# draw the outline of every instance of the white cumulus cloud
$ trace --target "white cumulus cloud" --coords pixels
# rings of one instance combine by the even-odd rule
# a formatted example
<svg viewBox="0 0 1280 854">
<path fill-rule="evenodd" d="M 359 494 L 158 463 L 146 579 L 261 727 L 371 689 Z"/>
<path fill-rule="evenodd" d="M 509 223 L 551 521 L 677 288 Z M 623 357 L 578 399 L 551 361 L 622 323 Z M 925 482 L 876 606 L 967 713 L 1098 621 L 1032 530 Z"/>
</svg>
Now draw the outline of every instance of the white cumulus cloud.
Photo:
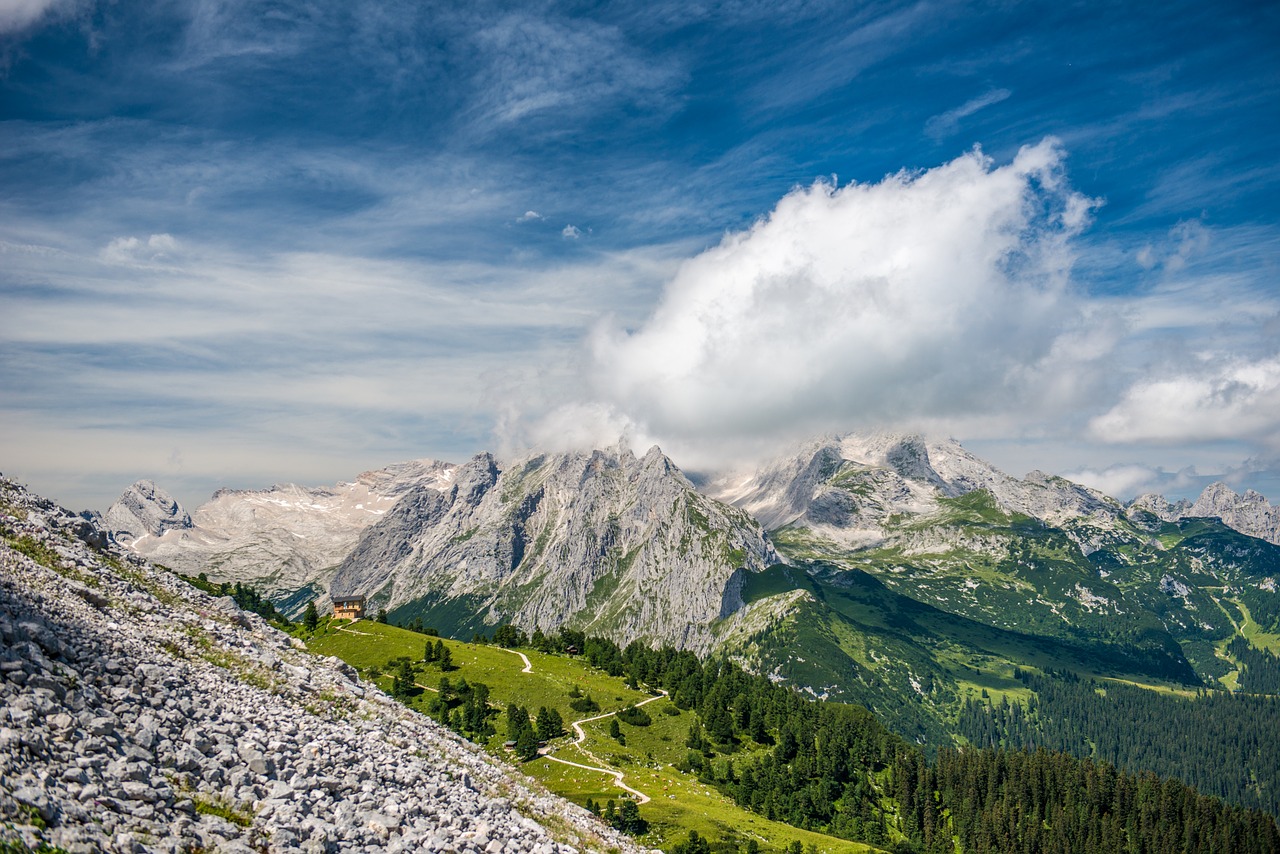
<svg viewBox="0 0 1280 854">
<path fill-rule="evenodd" d="M 577 239 L 581 237 L 582 231 L 577 227 L 571 224 L 568 224 L 563 228 L 561 233 L 564 238 L 569 239 Z"/>
<path fill-rule="evenodd" d="M 609 405 L 609 425 L 624 412 L 634 432 L 671 444 L 712 442 L 970 415 L 1021 406 L 1041 392 L 1035 382 L 1081 313 L 1066 285 L 1071 261 L 1070 240 L 1086 223 L 1092 202 L 1069 189 L 1062 175 L 1063 154 L 1053 139 L 1021 150 L 1010 164 L 997 166 L 977 149 L 927 172 L 894 174 L 875 184 L 833 185 L 822 181 L 789 193 L 766 218 L 685 263 L 668 286 L 650 319 L 633 332 L 607 324 L 597 327 L 589 343 L 589 383 L 597 400 Z"/>
<path fill-rule="evenodd" d="M 1094 436 L 1104 441 L 1122 443 L 1153 442 L 1202 442 L 1253 438 L 1274 448 L 1280 448 L 1280 355 L 1257 359 L 1204 357 L 1200 366 L 1163 376 L 1144 379 L 1131 385 L 1115 406 L 1089 423 Z"/>
</svg>

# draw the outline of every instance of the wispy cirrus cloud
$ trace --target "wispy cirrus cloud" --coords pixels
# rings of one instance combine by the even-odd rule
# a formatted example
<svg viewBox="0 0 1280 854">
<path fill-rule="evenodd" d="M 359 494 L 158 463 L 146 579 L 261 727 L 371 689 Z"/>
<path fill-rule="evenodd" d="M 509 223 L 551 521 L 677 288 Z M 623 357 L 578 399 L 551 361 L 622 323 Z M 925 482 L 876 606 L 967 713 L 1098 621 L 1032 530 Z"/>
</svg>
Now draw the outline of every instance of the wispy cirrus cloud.
<svg viewBox="0 0 1280 854">
<path fill-rule="evenodd" d="M 50 18 L 73 12 L 79 4 L 79 0 L 5 0 L 0 5 L 0 36 L 21 33 Z"/>
<path fill-rule="evenodd" d="M 479 98 L 473 108 L 479 120 L 506 124 L 521 121 L 552 110 L 561 116 L 614 103 L 642 103 L 649 110 L 657 108 L 671 86 L 681 80 L 681 70 L 670 62 L 654 62 L 629 44 L 622 30 L 587 20 L 510 12 L 480 29 L 473 37 L 483 62 L 477 76 Z"/>
<path fill-rule="evenodd" d="M 1008 99 L 1013 94 L 1009 89 L 997 88 L 969 100 L 957 107 L 932 117 L 925 123 L 925 134 L 937 141 L 954 134 L 959 128 L 962 120 L 986 108 Z"/>
</svg>

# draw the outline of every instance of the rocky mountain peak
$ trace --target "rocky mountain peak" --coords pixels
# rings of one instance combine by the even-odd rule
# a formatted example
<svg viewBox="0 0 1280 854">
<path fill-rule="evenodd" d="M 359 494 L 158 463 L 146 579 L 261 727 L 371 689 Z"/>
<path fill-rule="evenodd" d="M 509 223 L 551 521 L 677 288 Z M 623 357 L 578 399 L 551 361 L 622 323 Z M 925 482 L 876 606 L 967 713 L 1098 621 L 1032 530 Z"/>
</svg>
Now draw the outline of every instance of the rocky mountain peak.
<svg viewBox="0 0 1280 854">
<path fill-rule="evenodd" d="M 1253 490 L 1249 490 L 1241 496 L 1224 482 L 1215 482 L 1206 487 L 1185 515 L 1204 517 L 1217 517 L 1231 527 L 1241 532 L 1280 545 L 1280 507 L 1272 506 L 1265 497 Z"/>
<path fill-rule="evenodd" d="M 658 445 L 655 444 L 649 448 L 643 457 L 640 461 L 642 468 L 649 470 L 655 470 L 662 474 L 669 474 L 677 470 L 675 466 Z"/>
<path fill-rule="evenodd" d="M 179 530 L 192 528 L 191 517 L 178 501 L 152 481 L 144 479 L 134 483 L 109 507 L 102 517 L 104 525 L 112 537 L 122 542 L 133 542 L 145 536 L 159 536 L 170 530 Z"/>
<path fill-rule="evenodd" d="M 1129 520 L 1142 527 L 1150 528 L 1152 522 L 1173 522 L 1189 513 L 1192 504 L 1185 500 L 1171 503 L 1164 496 L 1154 493 L 1147 493 L 1137 497 L 1126 506 L 1125 515 Z"/>
<path fill-rule="evenodd" d="M 904 437 L 889 448 L 885 455 L 885 461 L 888 467 L 907 479 L 942 486 L 944 482 L 931 464 L 929 452 L 923 437 L 916 435 Z"/>
<path fill-rule="evenodd" d="M 1112 526 L 1122 517 L 1123 506 L 1103 494 L 1057 476 L 1035 471 L 1020 481 L 968 452 L 956 440 L 933 440 L 914 434 L 872 433 L 817 438 L 755 470 L 710 478 L 704 488 L 708 494 L 748 511 L 772 531 L 793 525 L 810 530 L 814 536 L 854 549 L 877 544 L 889 534 L 885 526 L 893 519 L 932 513 L 940 509 L 941 501 L 981 490 L 987 491 L 1002 511 L 1030 516 L 1055 525 L 1075 519 L 1089 519 L 1093 525 Z"/>
<path fill-rule="evenodd" d="M 475 615 L 472 625 L 439 625 L 464 634 L 504 621 L 548 631 L 566 623 L 584 626 L 624 643 L 643 637 L 701 649 L 710 643 L 709 623 L 741 606 L 740 587 L 732 582 L 735 572 L 761 570 L 778 559 L 759 524 L 742 513 L 699 494 L 680 470 L 655 446 L 639 460 L 625 446 L 586 452 L 533 455 L 505 462 L 483 453 L 457 470 L 454 488 L 444 491 L 417 490 L 366 532 L 333 577 L 332 595 L 362 594 L 407 618 L 419 614 L 426 620 L 455 620 L 463 610 Z M 447 603 L 465 600 L 465 610 Z"/>
<path fill-rule="evenodd" d="M 499 470 L 494 456 L 488 452 L 483 452 L 474 457 L 455 471 L 451 493 L 467 504 L 474 506 L 480 502 L 485 494 L 498 482 Z"/>
<path fill-rule="evenodd" d="M 186 526 L 169 526 L 157 534 L 125 541 L 138 553 L 190 575 L 206 572 L 212 581 L 244 582 L 272 599 L 281 611 L 295 617 L 309 601 L 318 597 L 323 608 L 328 584 L 339 562 L 353 549 L 364 529 L 386 516 L 407 493 L 420 489 L 432 492 L 453 487 L 458 466 L 433 460 L 414 460 L 359 474 L 353 481 L 315 488 L 286 483 L 262 490 L 219 489 L 210 500 L 195 510 Z M 475 476 L 485 468 L 479 463 L 471 471 Z"/>
<path fill-rule="evenodd" d="M 1229 485 L 1224 482 L 1218 481 L 1206 486 L 1193 506 L 1193 510 L 1199 509 L 1213 509 L 1220 506 L 1225 507 L 1235 506 L 1240 502 L 1241 496 L 1234 491 Z M 1214 515 L 1207 513 L 1201 514 L 1197 512 L 1196 515 Z"/>
</svg>

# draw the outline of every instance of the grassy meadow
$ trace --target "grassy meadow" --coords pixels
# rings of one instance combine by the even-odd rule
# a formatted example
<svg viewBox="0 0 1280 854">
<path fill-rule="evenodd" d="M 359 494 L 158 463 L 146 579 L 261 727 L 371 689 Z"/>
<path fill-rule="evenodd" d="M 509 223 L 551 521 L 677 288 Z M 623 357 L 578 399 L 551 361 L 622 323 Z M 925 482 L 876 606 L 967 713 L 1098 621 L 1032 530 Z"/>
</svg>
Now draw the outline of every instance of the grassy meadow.
<svg viewBox="0 0 1280 854">
<path fill-rule="evenodd" d="M 442 676 L 456 684 L 460 679 L 487 684 L 495 713 L 491 719 L 497 732 L 485 746 L 494 754 L 520 765 L 520 770 L 543 783 L 551 791 L 583 806 L 589 799 L 601 805 L 630 796 L 617 786 L 613 774 L 576 767 L 552 759 L 623 772 L 626 784 L 651 798 L 639 808 L 650 829 L 639 841 L 653 847 L 669 848 L 693 830 L 714 842 L 722 840 L 740 848 L 754 839 L 764 851 L 783 849 L 797 841 L 810 851 L 856 854 L 878 850 L 865 845 L 790 827 L 738 807 L 727 797 L 676 767 L 687 757 L 686 737 L 697 715 L 677 708 L 669 699 L 626 687 L 623 679 L 610 676 L 579 659 L 522 649 L 532 668 L 528 674 L 521 656 L 500 647 L 431 637 L 368 620 L 349 624 L 327 621 L 307 643 L 311 652 L 338 657 L 365 673 L 381 672 L 376 681 L 386 691 L 391 687 L 388 663 L 402 656 L 413 661 L 418 692 L 405 702 L 423 712 Z M 568 734 L 548 744 L 547 755 L 522 764 L 502 746 L 507 737 L 505 710 L 508 704 L 523 705 L 535 716 L 539 707 L 554 708 L 562 716 Z M 645 700 L 651 724 L 637 727 L 620 721 L 623 744 L 608 735 L 612 716 L 582 724 L 586 738 L 580 746 L 574 744 L 573 721 L 609 714 Z M 423 663 L 425 644 L 440 641 L 449 649 L 453 668 L 445 673 L 436 663 Z M 569 706 L 575 689 L 600 705 L 600 711 L 578 712 Z"/>
</svg>

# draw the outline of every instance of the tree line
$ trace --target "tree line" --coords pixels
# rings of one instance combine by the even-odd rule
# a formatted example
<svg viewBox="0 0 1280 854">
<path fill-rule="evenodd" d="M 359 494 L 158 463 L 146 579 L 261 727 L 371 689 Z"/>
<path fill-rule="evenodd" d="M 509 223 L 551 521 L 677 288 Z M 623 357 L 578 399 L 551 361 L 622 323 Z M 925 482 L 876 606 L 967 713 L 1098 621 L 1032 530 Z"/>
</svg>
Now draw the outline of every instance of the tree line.
<svg viewBox="0 0 1280 854">
<path fill-rule="evenodd" d="M 943 750 L 931 762 L 920 748 L 891 733 L 867 709 L 809 698 L 720 658 L 702 662 L 690 652 L 633 643 L 623 650 L 606 640 L 591 638 L 584 645 L 586 657 L 634 683 L 667 689 L 677 707 L 697 712 L 698 721 L 690 731 L 688 767 L 744 807 L 794 826 L 913 852 L 953 852 L 956 839 L 967 852 L 1142 852 L 1280 852 L 1280 833 L 1272 816 L 1203 795 L 1179 780 L 1117 770 L 1113 765 L 1048 750 L 1009 750 L 993 746 Z M 1256 720 L 1247 726 L 1259 741 L 1277 731 Z"/>
<path fill-rule="evenodd" d="M 1038 854 L 1208 852 L 1280 852 L 1280 833 L 1272 816 L 1204 795 L 1179 780 L 1158 777 L 1191 770 L 1188 765 L 1136 772 L 1051 749 L 1042 729 L 1006 727 L 1000 721 L 1039 719 L 1039 709 L 1012 711 L 1017 704 L 969 704 L 963 716 L 972 723 L 986 718 L 988 730 L 971 735 L 972 747 L 942 750 L 934 759 L 890 731 L 866 708 L 812 699 L 718 657 L 703 661 L 691 652 L 633 643 L 623 649 L 612 641 L 570 630 L 530 636 L 499 628 L 494 637 L 505 645 L 531 645 L 546 652 L 578 652 L 592 665 L 633 685 L 665 689 L 677 708 L 697 713 L 686 740 L 688 754 L 681 766 L 749 810 L 790 825 L 905 852 L 969 852 L 1034 852 Z M 447 687 L 445 679 L 430 709 L 456 730 L 481 741 L 492 733 L 477 684 Z M 1088 711 L 1118 734 L 1129 723 L 1134 702 L 1161 697 L 1141 689 L 1108 685 L 1106 699 L 1091 688 L 1085 691 L 1101 703 Z M 540 709 L 535 719 L 521 706 L 507 708 L 508 734 L 518 753 L 534 757 L 551 710 Z M 1262 742 L 1273 717 L 1235 721 Z M 1070 680 L 1058 677 L 1031 686 L 1050 695 L 1055 710 L 1065 701 L 1052 691 Z M 1128 742 L 1183 740 L 1166 726 L 1162 733 L 1133 733 Z M 1065 747 L 1081 748 L 1090 731 L 1082 729 Z M 595 704 L 585 694 L 571 701 L 585 707 Z M 618 826 L 637 826 L 618 818 L 619 807 L 610 822 Z"/>
<path fill-rule="evenodd" d="M 1202 792 L 1241 806 L 1264 810 L 1280 817 L 1280 697 L 1199 691 L 1193 699 L 1123 684 L 1082 679 L 1066 672 L 1045 676 L 1021 672 L 1020 678 L 1035 694 L 1026 702 L 970 700 L 963 706 L 957 728 L 970 743 L 983 747 L 1031 750 L 1043 747 L 1105 761 L 1132 772 L 1147 771 L 1184 781 Z"/>
</svg>

